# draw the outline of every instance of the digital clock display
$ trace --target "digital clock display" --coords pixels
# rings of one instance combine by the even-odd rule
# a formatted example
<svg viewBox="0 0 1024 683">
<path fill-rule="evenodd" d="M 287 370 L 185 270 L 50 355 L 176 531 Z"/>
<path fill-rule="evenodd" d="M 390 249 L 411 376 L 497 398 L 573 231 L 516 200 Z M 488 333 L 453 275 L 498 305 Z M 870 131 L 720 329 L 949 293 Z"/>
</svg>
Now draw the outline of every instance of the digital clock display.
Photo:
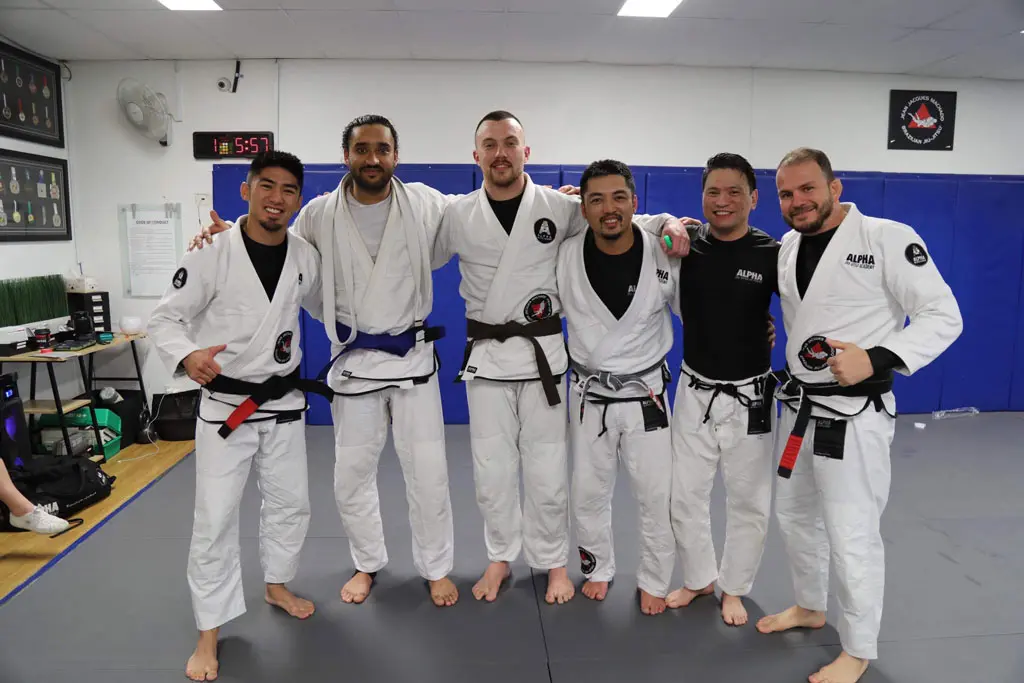
<svg viewBox="0 0 1024 683">
<path fill-rule="evenodd" d="M 193 132 L 194 159 L 252 158 L 263 152 L 274 150 L 274 138 L 272 132 L 242 132 Z"/>
</svg>

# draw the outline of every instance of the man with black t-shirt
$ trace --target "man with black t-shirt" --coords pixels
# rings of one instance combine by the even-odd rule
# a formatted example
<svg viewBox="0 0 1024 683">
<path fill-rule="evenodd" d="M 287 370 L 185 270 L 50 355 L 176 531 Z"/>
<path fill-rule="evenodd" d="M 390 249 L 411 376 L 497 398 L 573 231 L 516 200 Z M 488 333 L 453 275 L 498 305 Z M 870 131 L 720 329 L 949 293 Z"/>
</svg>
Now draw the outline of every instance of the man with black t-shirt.
<svg viewBox="0 0 1024 683">
<path fill-rule="evenodd" d="M 581 210 L 591 229 L 566 240 L 559 249 L 557 271 L 558 292 L 567 322 L 571 374 L 569 434 L 574 466 L 571 501 L 577 529 L 582 570 L 587 579 L 581 591 L 590 599 L 603 600 L 616 570 L 612 534 L 611 503 L 619 460 L 629 474 L 639 508 L 641 561 L 637 576 L 643 613 L 662 614 L 674 566 L 674 543 L 669 515 L 672 465 L 671 434 L 664 386 L 668 376 L 665 358 L 673 343 L 670 305 L 675 298 L 678 260 L 667 257 L 655 237 L 636 227 L 632 220 L 638 203 L 630 168 L 618 161 L 596 161 L 585 170 L 580 182 Z"/>
<path fill-rule="evenodd" d="M 772 340 L 767 322 L 771 297 L 777 290 L 778 241 L 748 224 L 750 213 L 757 203 L 756 178 L 748 161 L 737 154 L 720 154 L 709 159 L 703 174 L 703 210 L 708 223 L 691 229 L 691 253 L 680 263 L 680 314 L 683 324 L 684 360 L 673 411 L 672 440 L 675 457 L 672 500 L 672 521 L 683 567 L 684 585 L 668 597 L 668 607 L 683 607 L 699 596 L 713 594 L 716 580 L 722 591 L 722 616 L 727 625 L 745 625 L 748 617 L 740 597 L 749 593 L 762 556 L 771 507 L 773 402 L 767 390 Z M 712 486 L 720 463 L 727 494 L 725 545 L 720 569 L 712 540 L 709 506 Z"/>
<path fill-rule="evenodd" d="M 307 390 L 329 395 L 327 386 L 298 379 L 301 358 L 299 306 L 318 312 L 320 304 L 320 257 L 307 241 L 287 231 L 288 222 L 300 206 L 304 172 L 300 160 L 289 154 L 274 150 L 254 158 L 241 192 L 249 212 L 238 220 L 239 227 L 205 250 L 187 253 L 147 327 L 161 360 L 175 376 L 186 375 L 203 387 L 196 431 L 196 489 L 194 521 L 187 573 L 196 623 L 200 632 L 197 646 L 185 669 L 192 680 L 212 680 L 218 673 L 217 638 L 220 626 L 246 612 L 239 553 L 238 505 L 253 463 L 257 468 L 262 498 L 259 537 L 260 558 L 266 585 L 265 600 L 301 620 L 313 614 L 314 604 L 291 593 L 284 585 L 295 577 L 310 518 L 304 419 Z"/>
<path fill-rule="evenodd" d="M 767 634 L 796 627 L 821 628 L 825 623 L 831 556 L 839 588 L 837 595 L 841 612 L 838 629 L 843 650 L 836 660 L 809 677 L 810 683 L 856 683 L 876 656 L 885 581 L 884 548 L 879 522 L 888 500 L 890 480 L 889 451 L 894 434 L 896 407 L 892 387 L 893 370 L 908 376 L 936 359 L 962 332 L 962 319 L 955 297 L 931 259 L 923 240 L 909 225 L 863 215 L 853 203 L 839 203 L 842 186 L 827 156 L 819 150 L 801 148 L 788 153 L 779 164 L 776 182 L 783 218 L 794 229 L 783 237 L 779 258 L 779 286 L 787 338 L 787 368 L 780 375 L 780 398 L 785 406 L 780 425 L 780 455 L 776 513 L 790 562 L 796 598 L 794 607 L 759 620 L 758 629 Z"/>
</svg>

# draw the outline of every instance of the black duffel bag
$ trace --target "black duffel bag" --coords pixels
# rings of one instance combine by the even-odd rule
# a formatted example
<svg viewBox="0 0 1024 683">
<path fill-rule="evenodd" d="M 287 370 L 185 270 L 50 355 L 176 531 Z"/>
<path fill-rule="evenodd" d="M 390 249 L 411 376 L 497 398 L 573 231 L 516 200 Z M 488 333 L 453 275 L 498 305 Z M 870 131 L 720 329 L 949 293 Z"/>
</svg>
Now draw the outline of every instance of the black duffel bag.
<svg viewBox="0 0 1024 683">
<path fill-rule="evenodd" d="M 51 514 L 68 520 L 78 512 L 108 497 L 116 478 L 104 472 L 99 465 L 84 457 L 46 457 L 33 458 L 22 467 L 11 469 L 9 473 L 16 488 L 31 502 Z M 0 502 L 0 530 L 17 530 L 9 524 L 9 509 Z"/>
</svg>

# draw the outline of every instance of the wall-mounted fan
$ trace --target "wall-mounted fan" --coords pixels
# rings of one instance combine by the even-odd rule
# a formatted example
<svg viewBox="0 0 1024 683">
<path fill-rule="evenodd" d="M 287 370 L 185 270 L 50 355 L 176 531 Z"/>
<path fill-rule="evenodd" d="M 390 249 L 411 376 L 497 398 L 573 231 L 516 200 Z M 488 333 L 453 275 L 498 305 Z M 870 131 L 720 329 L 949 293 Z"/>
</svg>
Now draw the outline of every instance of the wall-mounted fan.
<svg viewBox="0 0 1024 683">
<path fill-rule="evenodd" d="M 163 146 L 168 146 L 168 136 L 172 119 L 165 96 L 153 90 L 132 78 L 124 78 L 119 83 L 117 89 L 117 99 L 129 123 L 144 136 L 156 140 Z"/>
</svg>

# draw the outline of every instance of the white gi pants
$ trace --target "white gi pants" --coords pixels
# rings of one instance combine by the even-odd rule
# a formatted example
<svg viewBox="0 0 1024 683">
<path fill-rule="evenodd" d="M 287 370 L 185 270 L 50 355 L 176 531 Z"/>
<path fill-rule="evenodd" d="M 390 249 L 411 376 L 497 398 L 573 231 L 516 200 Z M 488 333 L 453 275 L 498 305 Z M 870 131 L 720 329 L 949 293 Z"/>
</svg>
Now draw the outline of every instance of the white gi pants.
<svg viewBox="0 0 1024 683">
<path fill-rule="evenodd" d="M 570 390 L 570 439 L 573 455 L 572 501 L 583 571 L 589 581 L 610 582 L 616 573 L 612 525 L 612 498 L 620 459 L 630 478 L 632 491 L 638 506 L 641 560 L 637 575 L 638 587 L 652 596 L 664 598 L 669 592 L 675 560 L 675 546 L 669 512 L 672 470 L 671 432 L 668 426 L 669 415 L 664 418 L 666 426 L 647 431 L 641 403 L 637 401 L 603 404 L 586 403 L 582 425 L 578 416 L 582 399 L 578 391 Z"/>
<path fill-rule="evenodd" d="M 500 382 L 477 378 L 466 383 L 477 502 L 484 520 L 487 554 L 491 562 L 513 562 L 522 551 L 529 566 L 540 571 L 567 566 L 569 551 L 568 514 L 567 429 L 564 380 L 558 382 L 558 391 L 562 400 L 557 406 L 549 406 L 540 380 Z M 521 511 L 519 496 L 519 467 L 521 460 L 523 473 L 524 504 Z"/>
<path fill-rule="evenodd" d="M 762 558 L 771 509 L 774 440 L 772 433 L 749 434 L 749 408 L 725 393 L 691 387 L 688 373 L 709 384 L 716 382 L 685 367 L 676 389 L 672 439 L 674 454 L 672 502 L 672 523 L 682 562 L 684 586 L 696 592 L 717 581 L 722 591 L 730 595 L 743 596 L 749 594 Z M 720 568 L 717 562 L 710 522 L 710 496 L 720 463 L 726 494 L 726 536 Z M 733 383 L 744 397 L 757 397 L 752 378 Z M 772 400 L 769 425 L 774 426 L 775 405 Z"/>
<path fill-rule="evenodd" d="M 408 388 L 389 388 L 358 396 L 335 396 L 332 407 L 335 436 L 335 496 L 343 527 L 349 539 L 351 556 L 357 571 L 371 573 L 381 570 L 388 561 L 379 503 L 377 477 L 380 455 L 386 443 L 388 424 L 392 425 L 393 440 L 405 481 L 412 540 L 414 566 L 422 578 L 433 581 L 446 577 L 453 568 L 454 538 L 443 418 L 438 380 L 436 374 L 425 383 Z"/>
<path fill-rule="evenodd" d="M 262 500 L 259 533 L 259 553 L 266 583 L 285 584 L 295 577 L 310 518 L 305 433 L 305 420 L 300 419 L 282 424 L 271 421 L 243 423 L 225 440 L 217 434 L 220 425 L 197 421 L 196 436 L 196 490 L 194 520 L 187 573 L 197 627 L 204 631 L 218 627 L 245 613 L 240 560 L 239 529 L 239 505 L 250 470 L 250 464 L 255 461 Z"/>
<path fill-rule="evenodd" d="M 790 479 L 778 478 L 776 494 L 776 513 L 790 562 L 797 604 L 809 610 L 826 611 L 830 563 L 831 558 L 838 582 L 837 598 L 842 611 L 838 628 L 843 649 L 852 656 L 864 659 L 877 659 L 877 642 L 882 612 L 885 574 L 883 541 L 880 532 L 880 519 L 887 503 L 890 484 L 890 448 L 895 429 L 895 419 L 870 405 L 863 413 L 847 420 L 842 460 L 814 454 L 815 433 L 819 430 L 813 417 L 808 426 Z M 796 412 L 783 406 L 777 449 L 780 455 L 795 421 Z"/>
</svg>

